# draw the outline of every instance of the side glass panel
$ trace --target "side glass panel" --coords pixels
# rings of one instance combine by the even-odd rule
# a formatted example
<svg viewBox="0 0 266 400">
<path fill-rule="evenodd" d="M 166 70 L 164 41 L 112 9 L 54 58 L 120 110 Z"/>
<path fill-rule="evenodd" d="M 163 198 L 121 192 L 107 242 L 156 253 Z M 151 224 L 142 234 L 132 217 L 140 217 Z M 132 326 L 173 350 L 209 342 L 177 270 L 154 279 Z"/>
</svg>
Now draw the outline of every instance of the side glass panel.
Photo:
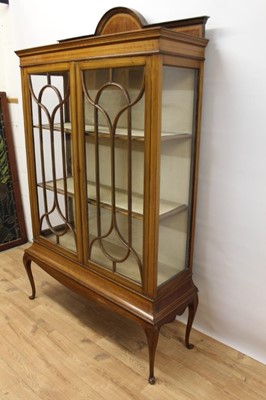
<svg viewBox="0 0 266 400">
<path fill-rule="evenodd" d="M 143 268 L 143 230 L 144 142 L 144 66 L 139 67 L 128 67 L 84 70 L 82 75 L 84 110 L 85 157 L 86 161 L 88 232 L 88 260 L 116 274 L 121 275 L 138 283 L 142 283 Z"/>
<path fill-rule="evenodd" d="M 69 77 L 68 72 L 59 72 L 55 73 L 32 74 L 29 78 L 32 114 L 33 138 L 34 142 L 38 205 L 40 234 L 49 241 L 57 245 L 72 251 L 76 253 L 75 214 L 74 199 L 75 195 L 74 190 L 72 158 L 72 145 L 70 111 L 70 100 Z"/>
<path fill-rule="evenodd" d="M 192 169 L 192 149 L 194 141 L 195 127 L 196 82 L 197 76 L 196 71 L 192 69 L 163 66 L 162 108 L 161 153 L 160 198 L 159 246 L 158 253 L 158 286 L 181 271 L 188 267 L 189 237 L 190 215 L 190 185 Z"/>
</svg>

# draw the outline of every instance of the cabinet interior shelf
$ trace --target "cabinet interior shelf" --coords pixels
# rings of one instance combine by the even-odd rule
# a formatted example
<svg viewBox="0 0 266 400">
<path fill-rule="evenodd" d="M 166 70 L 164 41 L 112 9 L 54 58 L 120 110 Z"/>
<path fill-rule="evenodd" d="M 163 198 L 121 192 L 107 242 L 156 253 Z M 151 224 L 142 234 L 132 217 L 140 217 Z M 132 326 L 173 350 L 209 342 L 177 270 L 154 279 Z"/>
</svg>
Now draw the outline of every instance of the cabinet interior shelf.
<svg viewBox="0 0 266 400">
<path fill-rule="evenodd" d="M 178 213 L 183 211 L 187 209 L 187 205 L 179 203 L 160 199 L 160 209 L 159 213 L 160 219 L 167 217 L 170 215 Z M 123 214 L 128 214 L 128 198 L 126 190 L 116 189 L 116 210 Z M 132 217 L 139 219 L 143 219 L 143 196 L 134 192 L 132 195 Z M 100 185 L 100 203 L 103 208 L 111 209 L 111 188 L 106 185 Z M 96 186 L 94 182 L 87 182 L 88 203 L 96 205 Z M 72 176 L 67 179 L 67 193 L 70 197 L 74 195 L 74 180 Z M 64 179 L 55 180 L 57 193 L 64 194 Z M 54 185 L 53 180 L 45 183 L 46 190 L 54 191 Z M 44 183 L 39 183 L 38 186 L 40 187 L 44 187 Z"/>
<path fill-rule="evenodd" d="M 180 133 L 162 132 L 161 137 L 163 141 L 169 140 L 182 139 L 188 139 L 192 137 L 192 133 Z M 144 131 L 142 130 L 132 129 L 131 133 L 132 135 L 132 139 L 138 141 L 144 141 Z M 115 135 L 117 139 L 127 140 L 128 137 L 126 128 L 117 128 Z M 108 128 L 104 126 L 99 126 L 98 131 L 99 129 L 99 136 L 105 138 L 110 138 L 110 136 Z M 85 134 L 89 136 L 94 136 L 94 125 L 85 125 Z M 64 123 L 64 132 L 71 134 L 72 130 L 70 121 L 69 122 Z M 57 122 L 53 127 L 53 131 L 61 131 L 61 125 Z M 42 129 L 46 130 L 50 130 L 50 126 L 47 124 L 42 125 Z M 34 125 L 35 128 L 41 128 L 37 125 Z"/>
</svg>

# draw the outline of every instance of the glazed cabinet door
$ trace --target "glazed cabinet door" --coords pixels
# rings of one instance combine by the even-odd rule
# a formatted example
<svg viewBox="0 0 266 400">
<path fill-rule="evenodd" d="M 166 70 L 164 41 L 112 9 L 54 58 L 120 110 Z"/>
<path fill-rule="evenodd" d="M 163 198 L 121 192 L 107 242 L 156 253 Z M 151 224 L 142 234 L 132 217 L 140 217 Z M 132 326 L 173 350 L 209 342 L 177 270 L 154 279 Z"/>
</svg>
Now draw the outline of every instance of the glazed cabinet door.
<svg viewBox="0 0 266 400">
<path fill-rule="evenodd" d="M 26 131 L 28 157 L 32 215 L 34 238 L 57 251 L 69 254 L 73 259 L 77 257 L 78 250 L 77 229 L 79 225 L 79 208 L 77 202 L 78 180 L 76 174 L 76 130 L 75 111 L 73 104 L 75 86 L 70 75 L 75 75 L 70 64 L 59 64 L 55 66 L 30 68 L 24 70 L 24 83 L 27 132 Z"/>
<path fill-rule="evenodd" d="M 146 136 L 145 131 L 145 60 L 140 58 L 115 61 L 109 60 L 79 63 L 77 78 L 77 87 L 81 89 L 78 96 L 80 111 L 79 128 L 83 136 L 81 147 L 85 161 L 84 191 L 86 200 L 85 209 L 86 228 L 83 237 L 87 237 L 84 247 L 84 256 L 88 266 L 114 279 L 139 288 L 143 287 L 144 251 L 144 168 Z"/>
</svg>

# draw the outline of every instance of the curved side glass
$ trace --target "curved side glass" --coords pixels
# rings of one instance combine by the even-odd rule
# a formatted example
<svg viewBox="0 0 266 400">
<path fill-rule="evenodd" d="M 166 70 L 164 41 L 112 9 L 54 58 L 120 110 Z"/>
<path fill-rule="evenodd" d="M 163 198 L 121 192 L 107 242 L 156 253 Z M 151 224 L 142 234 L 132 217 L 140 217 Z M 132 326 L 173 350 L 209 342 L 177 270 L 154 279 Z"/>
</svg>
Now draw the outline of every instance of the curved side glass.
<svg viewBox="0 0 266 400">
<path fill-rule="evenodd" d="M 159 285 L 165 282 L 188 267 L 188 263 L 190 228 L 191 201 L 190 184 L 192 177 L 193 150 L 195 131 L 195 114 L 197 73 L 195 69 L 181 68 L 170 66 L 163 66 L 162 106 L 161 149 L 160 194 L 159 248 L 158 249 L 158 277 L 157 281 Z"/>
</svg>

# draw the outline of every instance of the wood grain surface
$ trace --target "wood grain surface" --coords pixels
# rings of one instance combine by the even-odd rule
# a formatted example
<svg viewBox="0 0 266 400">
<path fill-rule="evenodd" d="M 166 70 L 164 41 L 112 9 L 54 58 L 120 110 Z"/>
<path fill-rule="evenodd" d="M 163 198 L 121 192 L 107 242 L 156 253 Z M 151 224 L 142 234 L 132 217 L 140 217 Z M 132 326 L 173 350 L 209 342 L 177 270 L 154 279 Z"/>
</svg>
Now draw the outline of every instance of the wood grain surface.
<svg viewBox="0 0 266 400">
<path fill-rule="evenodd" d="M 30 292 L 29 284 L 22 262 L 23 251 L 27 244 L 1 253 L 0 266 L 0 398 L 10 400 L 110 400 L 178 400 L 266 400 L 266 366 L 212 339 L 193 329 L 191 335 L 195 348 L 188 351 L 183 344 L 185 326 L 176 321 L 161 328 L 156 357 L 155 372 L 158 379 L 154 387 L 147 383 L 148 357 L 148 350 L 145 336 L 141 328 L 133 322 L 118 316 L 72 293 L 39 268 L 33 265 L 33 269 L 37 288 L 37 296 L 35 300 L 27 299 Z"/>
</svg>

